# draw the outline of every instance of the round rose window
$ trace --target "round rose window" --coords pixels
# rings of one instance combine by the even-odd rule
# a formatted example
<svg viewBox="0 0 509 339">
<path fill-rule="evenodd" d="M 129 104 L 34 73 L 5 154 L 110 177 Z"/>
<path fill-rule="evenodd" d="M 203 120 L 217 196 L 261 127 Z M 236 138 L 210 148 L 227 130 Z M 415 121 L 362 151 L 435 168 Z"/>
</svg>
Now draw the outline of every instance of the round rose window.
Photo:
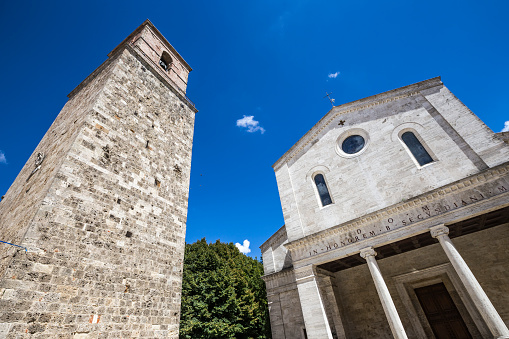
<svg viewBox="0 0 509 339">
<path fill-rule="evenodd" d="M 341 148 L 345 153 L 349 154 L 353 154 L 357 153 L 363 149 L 365 145 L 365 140 L 362 136 L 358 135 L 351 135 L 344 140 L 341 146 Z"/>
</svg>

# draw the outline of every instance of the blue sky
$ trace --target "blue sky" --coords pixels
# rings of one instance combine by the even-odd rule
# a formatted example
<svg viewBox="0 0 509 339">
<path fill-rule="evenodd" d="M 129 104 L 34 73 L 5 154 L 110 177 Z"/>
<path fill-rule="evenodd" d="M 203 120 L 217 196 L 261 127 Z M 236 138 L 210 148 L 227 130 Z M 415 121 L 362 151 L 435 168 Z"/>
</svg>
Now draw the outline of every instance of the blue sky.
<svg viewBox="0 0 509 339">
<path fill-rule="evenodd" d="M 66 95 L 107 58 L 107 54 L 148 17 L 194 69 L 190 74 L 187 94 L 199 109 L 196 118 L 186 241 L 193 242 L 204 237 L 209 241 L 240 242 L 250 240 L 251 255 L 260 257 L 259 245 L 284 224 L 272 164 L 282 155 L 332 107 L 324 97 L 326 90 L 340 104 L 441 75 L 444 84 L 495 132 L 501 131 L 509 117 L 509 68 L 508 63 L 509 1 L 362 1 L 265 1 L 128 1 L 0 1 L 0 24 L 2 36 L 0 95 L 1 102 L 0 145 L 0 194 L 4 194 L 66 101 Z"/>
</svg>

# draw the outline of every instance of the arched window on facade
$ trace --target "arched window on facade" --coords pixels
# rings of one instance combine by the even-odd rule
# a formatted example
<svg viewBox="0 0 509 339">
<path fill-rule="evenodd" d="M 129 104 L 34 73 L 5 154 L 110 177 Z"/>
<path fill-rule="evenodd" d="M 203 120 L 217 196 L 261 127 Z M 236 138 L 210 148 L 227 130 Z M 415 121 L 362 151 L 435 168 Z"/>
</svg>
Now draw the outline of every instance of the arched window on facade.
<svg viewBox="0 0 509 339">
<path fill-rule="evenodd" d="M 325 180 L 324 176 L 322 174 L 318 174 L 314 176 L 314 180 L 321 202 L 323 207 L 328 206 L 326 205 L 332 204 L 332 200 L 329 193 Z"/>
<path fill-rule="evenodd" d="M 172 63 L 172 59 L 170 55 L 165 51 L 163 51 L 159 64 L 165 71 L 168 71 Z"/>
<path fill-rule="evenodd" d="M 421 167 L 429 163 L 433 162 L 433 159 L 413 132 L 408 131 L 402 134 L 401 138 Z"/>
</svg>

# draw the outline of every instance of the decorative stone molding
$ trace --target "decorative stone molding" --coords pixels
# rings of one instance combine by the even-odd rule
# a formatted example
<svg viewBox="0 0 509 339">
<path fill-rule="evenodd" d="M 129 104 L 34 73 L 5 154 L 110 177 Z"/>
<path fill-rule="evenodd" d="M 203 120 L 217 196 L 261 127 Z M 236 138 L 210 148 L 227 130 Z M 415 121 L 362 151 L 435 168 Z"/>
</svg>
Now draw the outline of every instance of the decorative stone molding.
<svg viewBox="0 0 509 339">
<path fill-rule="evenodd" d="M 372 247 L 367 247 L 369 248 L 365 248 L 360 251 L 360 256 L 365 259 L 368 257 L 374 257 L 378 254 L 377 253 Z"/>
<path fill-rule="evenodd" d="M 430 232 L 432 237 L 435 238 L 445 235 L 448 235 L 449 233 L 449 228 L 443 225 L 440 225 L 430 228 Z"/>
<path fill-rule="evenodd" d="M 325 175 L 326 174 L 330 172 L 330 170 L 327 166 L 323 165 L 317 165 L 310 169 L 306 174 L 306 180 L 308 180 L 312 181 L 313 178 L 315 174 L 320 173 Z"/>
<path fill-rule="evenodd" d="M 369 133 L 365 130 L 361 128 L 350 128 L 345 131 L 338 136 L 336 140 L 335 147 L 335 151 L 340 157 L 347 158 L 353 158 L 359 156 L 366 151 L 369 146 L 370 142 L 370 137 Z M 364 140 L 364 145 L 361 150 L 357 152 L 352 154 L 344 152 L 342 148 L 343 142 L 349 137 L 354 136 L 352 135 L 357 135 L 361 136 Z"/>
<path fill-rule="evenodd" d="M 394 142 L 400 140 L 400 136 L 402 133 L 402 131 L 411 130 L 417 131 L 420 135 L 425 130 L 423 126 L 421 124 L 414 122 L 405 122 L 395 127 L 391 133 L 391 141 Z"/>
</svg>

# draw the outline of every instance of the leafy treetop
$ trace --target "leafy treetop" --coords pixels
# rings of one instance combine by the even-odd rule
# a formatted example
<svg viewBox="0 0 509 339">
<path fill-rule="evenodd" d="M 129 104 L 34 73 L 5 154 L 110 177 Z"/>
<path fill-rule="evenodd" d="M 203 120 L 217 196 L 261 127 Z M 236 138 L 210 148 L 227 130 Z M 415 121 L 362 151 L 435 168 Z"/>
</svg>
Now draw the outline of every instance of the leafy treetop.
<svg viewBox="0 0 509 339">
<path fill-rule="evenodd" d="M 265 286 L 264 281 L 260 278 L 263 274 L 263 266 L 259 261 L 240 253 L 233 243 L 226 244 L 218 241 L 208 244 L 204 238 L 192 244 L 186 244 L 182 288 L 182 299 L 180 329 L 180 338 L 271 338 Z"/>
</svg>

